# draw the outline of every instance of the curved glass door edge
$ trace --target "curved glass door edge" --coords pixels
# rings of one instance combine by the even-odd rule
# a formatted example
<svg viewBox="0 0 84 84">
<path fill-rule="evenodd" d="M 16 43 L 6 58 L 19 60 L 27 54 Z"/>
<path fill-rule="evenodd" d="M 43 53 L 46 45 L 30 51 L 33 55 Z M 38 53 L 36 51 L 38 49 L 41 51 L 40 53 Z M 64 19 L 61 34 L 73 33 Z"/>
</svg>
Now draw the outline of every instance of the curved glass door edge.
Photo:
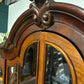
<svg viewBox="0 0 84 84">
<path fill-rule="evenodd" d="M 29 45 L 26 50 L 24 56 L 24 60 L 22 72 L 23 80 L 29 80 L 27 83 L 28 84 L 33 83 L 31 84 L 35 84 L 36 74 L 36 68 L 37 54 L 37 43 L 32 43 L 34 44 Z M 32 78 L 31 82 L 29 79 Z"/>
<path fill-rule="evenodd" d="M 46 63 L 45 78 L 45 84 L 72 84 L 71 72 L 70 71 L 68 64 L 65 59 L 63 55 L 60 53 L 62 52 L 60 52 L 55 48 L 47 44 L 46 47 L 47 45 L 46 56 L 47 54 L 46 59 Z"/>
</svg>

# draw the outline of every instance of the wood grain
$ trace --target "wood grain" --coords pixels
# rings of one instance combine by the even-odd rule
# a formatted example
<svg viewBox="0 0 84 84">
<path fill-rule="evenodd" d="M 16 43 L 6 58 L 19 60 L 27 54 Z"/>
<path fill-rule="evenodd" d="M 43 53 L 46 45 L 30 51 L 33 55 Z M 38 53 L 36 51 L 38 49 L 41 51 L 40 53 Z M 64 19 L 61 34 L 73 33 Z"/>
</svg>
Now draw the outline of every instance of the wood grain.
<svg viewBox="0 0 84 84">
<path fill-rule="evenodd" d="M 2 56 L 3 59 L 0 60 L 0 67 L 2 68 L 3 74 L 4 84 L 7 84 L 8 74 L 8 67 L 11 66 L 15 66 L 16 64 L 19 66 L 18 69 L 17 74 L 18 72 L 18 80 L 17 84 L 20 82 L 23 84 L 27 83 L 21 80 L 19 81 L 20 73 L 23 66 L 24 56 L 25 51 L 28 46 L 35 42 L 37 42 L 38 43 L 37 56 L 37 60 L 36 79 L 36 84 L 44 84 L 45 74 L 46 53 L 46 44 L 48 44 L 56 48 L 60 48 L 58 50 L 63 52 L 65 59 L 66 59 L 71 71 L 72 76 L 73 84 L 84 84 L 84 45 L 84 9 L 81 8 L 74 5 L 63 3 L 47 3 L 42 6 L 38 7 L 40 6 L 37 7 L 41 2 L 42 1 L 42 5 L 46 0 L 35 0 L 39 4 L 33 4 L 36 6 L 30 7 L 32 8 L 28 10 L 23 13 L 17 20 L 13 26 L 10 33 L 8 38 L 3 46 L 1 44 L 0 47 L 0 52 L 3 53 Z M 38 42 L 39 39 L 39 43 Z"/>
</svg>

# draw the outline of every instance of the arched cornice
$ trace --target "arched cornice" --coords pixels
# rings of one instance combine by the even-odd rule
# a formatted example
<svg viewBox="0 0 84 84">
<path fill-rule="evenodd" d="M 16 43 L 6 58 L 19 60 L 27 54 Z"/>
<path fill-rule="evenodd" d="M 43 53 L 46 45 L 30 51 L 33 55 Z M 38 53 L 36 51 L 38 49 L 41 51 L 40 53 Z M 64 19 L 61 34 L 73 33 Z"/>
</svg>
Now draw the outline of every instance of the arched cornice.
<svg viewBox="0 0 84 84">
<path fill-rule="evenodd" d="M 63 3 L 52 3 L 49 7 L 50 10 L 55 10 L 55 11 L 64 13 L 74 17 L 75 18 L 79 19 L 80 21 L 84 22 L 84 9 L 79 7 L 75 5 Z"/>
<path fill-rule="evenodd" d="M 74 18 L 84 24 L 84 9 L 81 8 L 74 5 L 63 3 L 50 3 L 52 4 L 44 5 L 39 9 L 38 10 L 35 6 L 35 9 L 34 7 L 24 12 L 17 20 L 14 24 L 9 35 L 9 37 L 10 41 L 14 40 L 14 38 L 18 32 L 19 30 L 21 34 L 21 31 L 22 33 L 29 25 L 34 24 L 36 24 L 40 26 L 40 29 L 41 28 L 40 24 L 41 22 L 47 24 L 47 21 L 44 22 L 43 20 L 43 16 L 47 11 L 48 13 L 48 14 L 53 12 L 51 11 L 58 13 L 60 13 L 68 15 Z M 49 19 L 50 22 L 48 22 L 48 25 L 52 23 L 50 23 L 52 21 L 50 17 L 52 16 L 49 16 L 50 20 Z M 84 28 L 80 27 L 78 28 L 84 32 Z M 24 25 L 23 27 L 21 27 L 24 22 L 26 22 Z M 27 26 L 27 27 L 25 27 L 24 29 L 24 26 Z M 28 20 L 29 18 L 29 22 Z M 20 29 L 21 28 L 23 29 Z"/>
<path fill-rule="evenodd" d="M 23 32 L 27 30 L 31 25 L 35 25 L 37 26 L 36 29 L 32 28 L 35 30 L 31 31 L 29 32 L 31 33 L 35 31 L 43 30 L 47 29 L 46 30 L 52 26 L 54 25 L 55 21 L 55 17 L 54 13 L 55 14 L 60 16 L 60 14 L 63 15 L 64 13 L 64 17 L 69 16 L 69 18 L 73 18 L 71 20 L 78 22 L 76 24 L 74 21 L 74 23 L 69 20 L 70 21 L 65 21 L 64 19 L 65 24 L 66 22 L 72 25 L 77 27 L 80 31 L 84 32 L 84 27 L 83 29 L 84 23 L 84 9 L 81 8 L 74 5 L 63 3 L 57 3 L 53 2 L 55 3 L 46 3 L 40 8 L 37 7 L 35 3 L 34 3 L 30 5 L 30 9 L 24 12 L 16 21 L 13 26 L 11 30 L 8 38 L 4 45 L 0 47 L 0 50 L 4 52 L 5 53 L 6 53 L 12 50 L 13 53 L 14 47 L 17 49 L 17 53 L 19 49 L 18 50 L 16 46 L 18 41 L 18 40 L 21 36 Z M 25 38 L 27 35 L 26 33 L 26 35 Z"/>
</svg>

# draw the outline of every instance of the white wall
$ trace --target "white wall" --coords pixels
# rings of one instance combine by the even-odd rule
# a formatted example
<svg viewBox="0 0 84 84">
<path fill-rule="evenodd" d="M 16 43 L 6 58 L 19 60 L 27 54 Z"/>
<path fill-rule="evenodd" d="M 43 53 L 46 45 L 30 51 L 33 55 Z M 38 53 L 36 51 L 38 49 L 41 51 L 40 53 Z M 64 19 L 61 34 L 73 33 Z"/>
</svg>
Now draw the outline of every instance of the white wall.
<svg viewBox="0 0 84 84">
<path fill-rule="evenodd" d="M 8 24 L 8 32 L 10 32 L 10 30 L 12 27 L 17 18 L 25 11 L 29 8 L 29 4 L 32 3 L 28 0 L 23 0 L 19 1 L 16 3 L 9 6 L 9 11 Z M 61 2 L 73 4 L 78 6 L 82 8 L 84 8 L 84 0 L 53 0 L 56 2 Z"/>
<path fill-rule="evenodd" d="M 13 3 L 20 0 L 5 0 L 5 4 L 8 5 Z"/>
<path fill-rule="evenodd" d="M 61 2 L 73 4 L 78 6 L 82 8 L 84 8 L 84 0 L 53 0 L 56 2 Z"/>
<path fill-rule="evenodd" d="M 23 0 L 19 1 L 11 5 L 9 5 L 9 9 L 8 20 L 8 31 L 6 32 L 10 32 L 11 29 L 13 25 L 17 19 L 22 13 L 28 9 L 29 9 L 29 4 L 32 3 L 28 0 Z"/>
</svg>

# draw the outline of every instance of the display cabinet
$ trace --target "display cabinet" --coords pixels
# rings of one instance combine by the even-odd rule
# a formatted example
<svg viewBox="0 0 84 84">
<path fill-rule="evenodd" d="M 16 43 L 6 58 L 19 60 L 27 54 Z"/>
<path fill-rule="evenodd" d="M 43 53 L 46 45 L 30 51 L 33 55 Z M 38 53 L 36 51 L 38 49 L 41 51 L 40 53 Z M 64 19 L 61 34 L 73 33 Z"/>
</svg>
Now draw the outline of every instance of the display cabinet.
<svg viewBox="0 0 84 84">
<path fill-rule="evenodd" d="M 30 5 L 30 9 L 24 12 L 17 20 L 13 26 L 10 33 L 8 38 L 3 46 L 0 47 L 1 56 L 2 58 L 1 60 L 4 60 L 3 63 L 0 61 L 0 72 L 4 72 L 2 73 L 0 73 L 0 75 L 3 79 L 3 84 L 84 84 L 84 9 L 78 7 L 74 5 L 63 3 L 52 2 L 47 0 L 34 0 L 36 1 L 31 4 Z"/>
</svg>

